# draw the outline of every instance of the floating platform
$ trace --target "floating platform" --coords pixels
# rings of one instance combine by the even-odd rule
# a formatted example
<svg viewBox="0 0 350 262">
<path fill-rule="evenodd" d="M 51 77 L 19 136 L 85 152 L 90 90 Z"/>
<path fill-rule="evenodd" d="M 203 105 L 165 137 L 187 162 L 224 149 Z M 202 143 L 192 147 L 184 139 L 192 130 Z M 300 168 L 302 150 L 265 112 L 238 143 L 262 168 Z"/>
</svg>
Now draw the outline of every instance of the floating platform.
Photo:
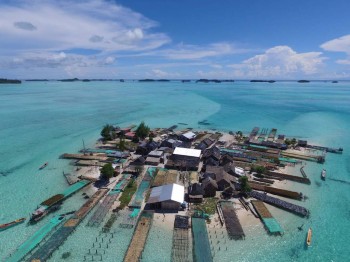
<svg viewBox="0 0 350 262">
<path fill-rule="evenodd" d="M 242 239 L 246 236 L 245 235 L 242 227 L 240 223 L 235 210 L 231 201 L 219 201 L 218 204 L 222 212 L 224 218 L 224 222 L 230 239 L 236 239 L 234 240 Z"/>
<path fill-rule="evenodd" d="M 139 261 L 141 257 L 148 235 L 150 229 L 152 224 L 154 212 L 149 212 L 143 211 L 140 216 L 138 223 L 134 232 L 133 237 L 129 245 L 128 249 L 126 253 L 123 261 L 126 262 L 132 262 Z"/>
<path fill-rule="evenodd" d="M 251 202 L 259 216 L 262 221 L 269 232 L 269 233 L 274 234 L 282 234 L 283 232 L 283 230 L 275 218 L 274 219 L 272 215 L 269 211 L 263 202 L 258 200 L 252 200 Z"/>
<path fill-rule="evenodd" d="M 200 218 L 192 217 L 192 223 L 193 245 L 193 261 L 200 262 L 211 262 L 213 261 L 212 256 L 211 249 L 209 241 L 207 229 L 205 219 Z"/>
<path fill-rule="evenodd" d="M 49 237 L 49 238 L 43 245 L 39 247 L 33 255 L 31 255 L 28 261 L 35 262 L 47 261 L 51 256 L 53 252 L 61 246 L 68 237 L 76 228 L 88 213 L 108 191 L 107 189 L 100 189 L 76 212 L 75 212 L 73 216 L 61 227 Z"/>
<path fill-rule="evenodd" d="M 305 208 L 298 205 L 293 204 L 277 198 L 269 196 L 263 193 L 260 193 L 254 190 L 250 192 L 249 193 L 250 196 L 255 198 L 264 202 L 272 205 L 303 217 L 308 216 L 309 216 L 309 211 Z"/>
<path fill-rule="evenodd" d="M 64 221 L 65 221 L 65 217 L 61 216 L 55 216 L 55 217 L 51 219 L 48 223 L 37 231 L 29 238 L 22 244 L 18 247 L 16 251 L 9 257 L 5 260 L 8 262 L 18 262 L 20 261 L 30 252 L 37 246 L 38 246 L 47 235 L 56 228 Z"/>
</svg>

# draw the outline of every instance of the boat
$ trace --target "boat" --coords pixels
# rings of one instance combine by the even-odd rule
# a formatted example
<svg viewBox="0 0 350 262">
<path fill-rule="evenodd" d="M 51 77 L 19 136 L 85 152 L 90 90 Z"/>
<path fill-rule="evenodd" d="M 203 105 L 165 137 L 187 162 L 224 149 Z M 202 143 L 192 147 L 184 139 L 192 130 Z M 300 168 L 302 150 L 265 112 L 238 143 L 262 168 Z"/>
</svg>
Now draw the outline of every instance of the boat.
<svg viewBox="0 0 350 262">
<path fill-rule="evenodd" d="M 37 209 L 31 214 L 29 222 L 31 223 L 35 223 L 37 222 L 47 215 L 48 213 L 56 210 L 59 209 L 60 205 L 64 198 L 64 195 L 62 194 L 57 194 L 41 203 Z"/>
<path fill-rule="evenodd" d="M 324 168 L 321 173 L 321 179 L 324 180 L 326 179 L 326 171 Z"/>
<path fill-rule="evenodd" d="M 312 230 L 313 229 L 309 228 L 307 235 L 306 243 L 308 247 L 311 245 L 312 235 Z"/>
<path fill-rule="evenodd" d="M 40 165 L 39 170 L 41 170 L 45 168 L 48 164 L 48 162 L 44 163 L 41 167 Z"/>
<path fill-rule="evenodd" d="M 22 223 L 27 219 L 25 218 L 22 218 L 18 219 L 14 221 L 8 223 L 2 224 L 0 226 L 0 231 L 2 231 L 6 230 L 11 227 L 15 226 Z"/>
</svg>

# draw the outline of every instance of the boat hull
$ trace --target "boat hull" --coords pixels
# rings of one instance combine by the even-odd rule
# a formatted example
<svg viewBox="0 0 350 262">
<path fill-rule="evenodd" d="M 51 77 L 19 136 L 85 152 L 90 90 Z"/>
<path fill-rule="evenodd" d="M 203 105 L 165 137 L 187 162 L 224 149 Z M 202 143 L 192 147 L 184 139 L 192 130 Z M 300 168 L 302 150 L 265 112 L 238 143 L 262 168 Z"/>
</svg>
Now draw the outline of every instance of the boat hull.
<svg viewBox="0 0 350 262">
<path fill-rule="evenodd" d="M 0 225 L 0 231 L 4 231 L 10 228 L 20 224 L 24 222 L 26 219 L 27 218 L 23 218 L 16 220 L 12 222 L 6 224 Z"/>
</svg>

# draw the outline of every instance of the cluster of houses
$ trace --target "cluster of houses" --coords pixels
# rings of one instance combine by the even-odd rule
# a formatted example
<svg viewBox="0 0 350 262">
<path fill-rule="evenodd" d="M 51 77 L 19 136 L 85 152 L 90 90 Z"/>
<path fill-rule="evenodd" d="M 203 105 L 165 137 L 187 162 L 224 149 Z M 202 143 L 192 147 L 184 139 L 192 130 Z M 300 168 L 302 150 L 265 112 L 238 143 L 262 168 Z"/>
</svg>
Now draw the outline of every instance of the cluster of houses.
<svg viewBox="0 0 350 262">
<path fill-rule="evenodd" d="M 159 130 L 155 129 L 153 134 L 154 138 L 150 141 L 140 142 L 136 150 L 133 154 L 133 159 L 125 169 L 128 172 L 135 172 L 145 165 L 158 167 L 157 174 L 154 179 L 151 186 L 151 192 L 147 204 L 150 208 L 166 210 L 177 210 L 182 207 L 186 207 L 186 202 L 195 203 L 201 203 L 205 197 L 213 197 L 217 196 L 217 192 L 221 192 L 223 196 L 231 196 L 236 192 L 234 184 L 238 182 L 238 177 L 246 174 L 244 170 L 233 165 L 233 159 L 228 155 L 222 155 L 220 148 L 225 144 L 225 140 L 220 140 L 221 134 L 217 133 L 195 133 L 189 130 L 174 132 L 171 130 Z M 183 174 L 187 174 L 190 177 L 185 178 Z M 232 135 L 231 140 L 235 139 Z"/>
</svg>

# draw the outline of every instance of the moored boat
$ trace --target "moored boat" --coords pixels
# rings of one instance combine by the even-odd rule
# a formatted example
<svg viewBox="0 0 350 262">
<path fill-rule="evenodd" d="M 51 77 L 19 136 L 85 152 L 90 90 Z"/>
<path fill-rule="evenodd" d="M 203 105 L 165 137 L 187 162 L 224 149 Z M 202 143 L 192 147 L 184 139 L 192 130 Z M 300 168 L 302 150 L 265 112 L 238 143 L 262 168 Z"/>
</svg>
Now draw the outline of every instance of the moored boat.
<svg viewBox="0 0 350 262">
<path fill-rule="evenodd" d="M 58 209 L 60 205 L 60 204 L 64 198 L 64 195 L 62 194 L 57 194 L 41 203 L 39 207 L 31 214 L 30 221 L 28 222 L 33 223 L 37 222 L 40 220 L 44 217 L 50 212 Z"/>
<path fill-rule="evenodd" d="M 321 173 L 321 179 L 324 180 L 326 179 L 326 171 L 324 168 Z"/>
<path fill-rule="evenodd" d="M 307 235 L 306 243 L 308 247 L 311 245 L 312 235 L 312 230 L 313 229 L 309 228 Z"/>
<path fill-rule="evenodd" d="M 44 163 L 41 167 L 40 165 L 39 170 L 41 170 L 45 168 L 48 164 L 48 162 Z"/>
<path fill-rule="evenodd" d="M 25 218 L 22 218 L 18 219 L 14 221 L 8 223 L 2 224 L 0 226 L 0 231 L 3 231 L 10 228 L 11 227 L 15 226 L 22 223 L 27 219 Z"/>
</svg>

